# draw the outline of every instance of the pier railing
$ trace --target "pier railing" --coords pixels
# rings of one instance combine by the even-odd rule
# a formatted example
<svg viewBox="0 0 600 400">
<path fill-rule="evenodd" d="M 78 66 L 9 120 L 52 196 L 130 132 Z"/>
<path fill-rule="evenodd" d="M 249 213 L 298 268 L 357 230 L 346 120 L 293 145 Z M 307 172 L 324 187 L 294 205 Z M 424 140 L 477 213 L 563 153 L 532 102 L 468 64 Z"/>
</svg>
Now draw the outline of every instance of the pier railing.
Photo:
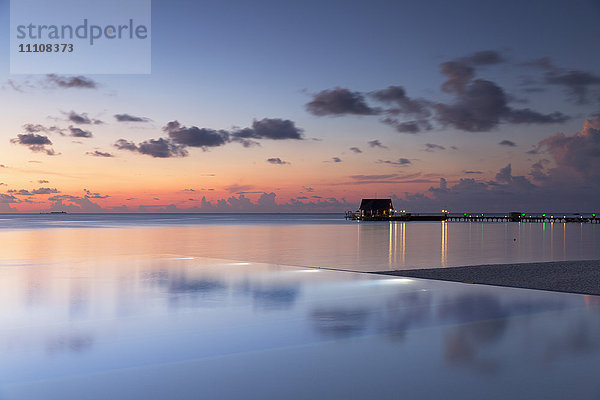
<svg viewBox="0 0 600 400">
<path fill-rule="evenodd" d="M 580 214 L 576 213 L 572 214 L 555 214 L 519 213 L 513 212 L 504 214 L 490 213 L 452 213 L 432 214 L 422 213 L 418 214 L 412 213 L 397 213 L 391 216 L 362 216 L 360 211 L 346 211 L 345 216 L 346 220 L 367 221 L 437 221 L 460 222 L 512 222 L 535 223 L 600 223 L 600 217 L 595 214 Z"/>
</svg>

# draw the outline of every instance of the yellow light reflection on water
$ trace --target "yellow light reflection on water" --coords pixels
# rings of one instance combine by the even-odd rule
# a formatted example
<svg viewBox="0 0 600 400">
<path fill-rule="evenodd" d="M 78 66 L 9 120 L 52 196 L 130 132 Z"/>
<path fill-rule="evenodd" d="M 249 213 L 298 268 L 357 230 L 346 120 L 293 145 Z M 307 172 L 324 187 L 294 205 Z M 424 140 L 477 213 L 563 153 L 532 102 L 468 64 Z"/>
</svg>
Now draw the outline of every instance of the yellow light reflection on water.
<svg viewBox="0 0 600 400">
<path fill-rule="evenodd" d="M 446 267 L 447 265 L 447 261 L 448 239 L 448 224 L 444 221 L 442 221 L 441 224 L 441 262 L 442 267 Z"/>
</svg>

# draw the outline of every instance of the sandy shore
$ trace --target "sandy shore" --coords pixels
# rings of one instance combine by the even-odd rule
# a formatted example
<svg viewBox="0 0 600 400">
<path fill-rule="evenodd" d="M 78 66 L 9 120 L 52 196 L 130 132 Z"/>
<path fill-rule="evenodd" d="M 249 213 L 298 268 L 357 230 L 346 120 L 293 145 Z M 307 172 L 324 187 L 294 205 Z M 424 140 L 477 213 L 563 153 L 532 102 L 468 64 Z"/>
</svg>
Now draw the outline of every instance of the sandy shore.
<svg viewBox="0 0 600 400">
<path fill-rule="evenodd" d="M 541 262 L 536 263 L 485 265 L 424 269 L 403 270 L 376 272 L 383 274 L 420 278 L 492 285 L 588 294 L 600 295 L 600 260 L 586 260 L 579 261 Z"/>
</svg>

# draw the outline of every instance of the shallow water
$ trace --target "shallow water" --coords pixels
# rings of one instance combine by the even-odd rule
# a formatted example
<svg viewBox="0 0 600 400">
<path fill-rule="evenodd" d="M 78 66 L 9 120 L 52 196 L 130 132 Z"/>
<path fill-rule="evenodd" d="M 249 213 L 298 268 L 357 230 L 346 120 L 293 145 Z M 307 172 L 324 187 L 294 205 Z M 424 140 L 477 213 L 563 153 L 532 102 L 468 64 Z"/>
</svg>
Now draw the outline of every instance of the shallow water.
<svg viewBox="0 0 600 400">
<path fill-rule="evenodd" d="M 592 259 L 600 259 L 600 224 L 554 223 L 380 222 L 350 222 L 335 214 L 289 215 L 284 214 L 148 215 L 68 215 L 17 216 L 3 215 L 0 220 L 1 263 L 36 263 L 54 259 L 92 258 L 101 253 L 107 255 L 156 255 L 169 254 L 212 257 L 300 266 L 314 266 L 361 271 L 368 271 L 492 264 Z"/>
<path fill-rule="evenodd" d="M 598 297 L 423 280 L 245 262 L 185 257 L 123 257 L 107 259 L 100 254 L 92 259 L 0 268 L 0 355 L 0 399 L 199 399 L 279 398 L 294 399 L 341 398 L 373 399 L 421 398 L 474 399 L 540 398 L 547 399 L 596 398 L 600 393 L 596 372 L 600 363 L 600 305 Z"/>
<path fill-rule="evenodd" d="M 0 223 L 0 399 L 99 399 L 296 398 L 425 398 L 471 399 L 538 398 L 599 398 L 600 389 L 595 372 L 600 365 L 600 304 L 599 297 L 414 279 L 312 268 L 316 266 L 356 271 L 509 262 L 600 258 L 597 242 L 600 226 L 573 224 L 445 223 L 355 223 L 330 215 L 105 216 L 101 215 L 3 216 Z"/>
</svg>

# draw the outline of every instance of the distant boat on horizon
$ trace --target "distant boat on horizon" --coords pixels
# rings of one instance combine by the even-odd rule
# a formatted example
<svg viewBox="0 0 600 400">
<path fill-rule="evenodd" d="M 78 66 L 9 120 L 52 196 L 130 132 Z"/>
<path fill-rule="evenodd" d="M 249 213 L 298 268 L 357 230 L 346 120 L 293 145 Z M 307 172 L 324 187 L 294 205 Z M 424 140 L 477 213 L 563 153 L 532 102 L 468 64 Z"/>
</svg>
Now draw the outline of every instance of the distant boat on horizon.
<svg viewBox="0 0 600 400">
<path fill-rule="evenodd" d="M 40 212 L 40 214 L 67 214 L 67 212 L 63 211 L 54 211 L 50 212 Z"/>
</svg>

